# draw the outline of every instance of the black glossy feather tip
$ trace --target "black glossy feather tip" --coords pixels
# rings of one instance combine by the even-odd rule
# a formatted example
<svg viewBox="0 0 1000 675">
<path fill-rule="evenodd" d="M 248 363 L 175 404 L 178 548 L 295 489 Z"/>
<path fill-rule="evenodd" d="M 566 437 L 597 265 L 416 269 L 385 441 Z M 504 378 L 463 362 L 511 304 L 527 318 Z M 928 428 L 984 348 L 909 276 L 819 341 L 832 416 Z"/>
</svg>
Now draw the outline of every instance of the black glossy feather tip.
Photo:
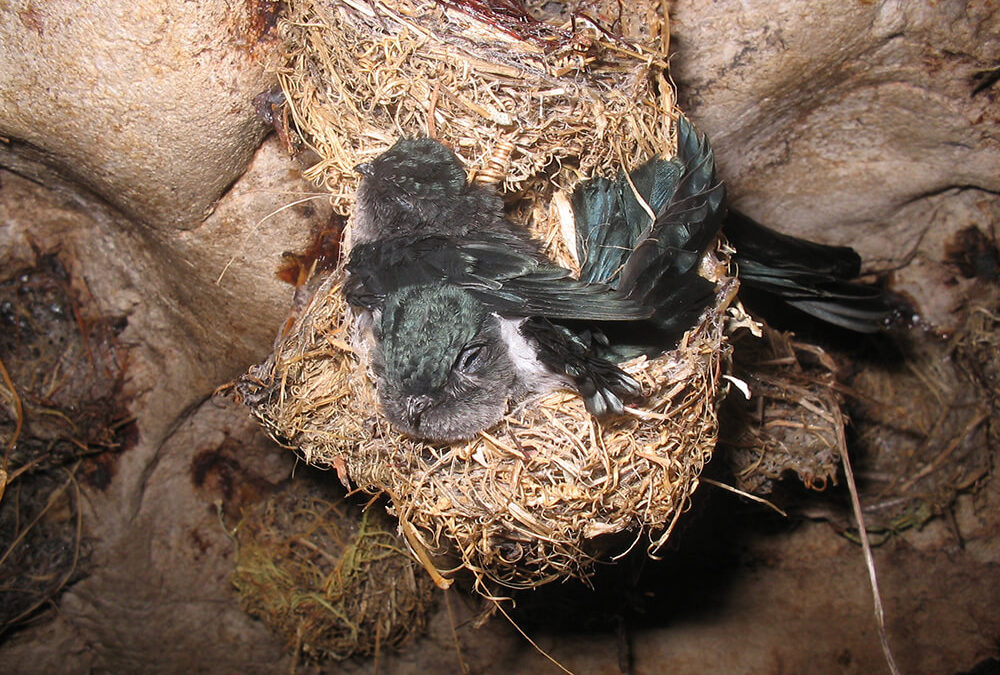
<svg viewBox="0 0 1000 675">
<path fill-rule="evenodd" d="M 874 333 L 884 328 L 892 315 L 892 309 L 884 291 L 877 287 L 854 281 L 861 269 L 861 257 L 850 247 L 825 245 L 781 234 L 762 225 L 744 214 L 730 210 L 722 230 L 736 250 L 735 260 L 743 286 L 751 292 L 742 294 L 754 310 L 754 291 L 762 295 L 762 300 L 782 303 L 827 323 L 859 333 Z"/>
</svg>

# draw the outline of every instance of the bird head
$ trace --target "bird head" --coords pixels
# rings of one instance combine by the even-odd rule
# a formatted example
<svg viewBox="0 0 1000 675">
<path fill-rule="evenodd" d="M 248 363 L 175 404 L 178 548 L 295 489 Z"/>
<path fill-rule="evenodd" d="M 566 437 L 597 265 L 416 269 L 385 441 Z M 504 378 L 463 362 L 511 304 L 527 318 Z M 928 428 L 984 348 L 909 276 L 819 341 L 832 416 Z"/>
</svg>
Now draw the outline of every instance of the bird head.
<svg viewBox="0 0 1000 675">
<path fill-rule="evenodd" d="M 467 173 L 453 152 L 439 142 L 429 138 L 401 139 L 388 150 L 370 162 L 360 164 L 354 169 L 363 176 L 357 196 L 358 214 L 380 228 L 380 236 L 391 235 L 394 224 L 412 226 L 416 222 L 433 222 L 449 211 L 452 201 L 467 190 Z"/>
<path fill-rule="evenodd" d="M 452 441 L 470 438 L 495 424 L 505 415 L 516 381 L 515 368 L 501 335 L 499 320 L 478 301 L 462 289 L 441 285 L 407 287 L 387 299 L 378 322 L 379 347 L 375 353 L 374 365 L 383 412 L 396 428 L 413 436 L 436 441 Z"/>
</svg>

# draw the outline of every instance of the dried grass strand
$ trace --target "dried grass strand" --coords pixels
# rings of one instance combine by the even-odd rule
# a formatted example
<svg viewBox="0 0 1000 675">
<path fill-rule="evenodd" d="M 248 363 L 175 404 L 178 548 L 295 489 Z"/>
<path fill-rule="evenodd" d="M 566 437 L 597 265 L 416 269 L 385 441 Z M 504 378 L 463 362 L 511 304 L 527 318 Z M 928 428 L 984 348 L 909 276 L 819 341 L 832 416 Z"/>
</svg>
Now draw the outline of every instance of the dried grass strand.
<svg viewBox="0 0 1000 675">
<path fill-rule="evenodd" d="M 356 180 L 352 167 L 380 152 L 399 136 L 428 133 L 453 146 L 475 171 L 478 182 L 498 182 L 509 192 L 523 190 L 545 167 L 567 165 L 552 178 L 563 187 L 588 175 L 615 173 L 619 165 L 634 165 L 654 154 L 671 152 L 670 115 L 675 96 L 664 75 L 666 57 L 661 40 L 650 38 L 646 44 L 630 43 L 588 27 L 571 34 L 540 24 L 557 38 L 558 50 L 540 49 L 533 41 L 498 32 L 485 16 L 469 16 L 443 2 L 371 0 L 367 2 L 292 0 L 279 29 L 286 44 L 287 58 L 278 75 L 295 127 L 321 159 L 304 174 L 325 184 L 334 194 L 335 207 L 347 214 Z"/>
<path fill-rule="evenodd" d="M 499 601 L 495 600 L 493 602 L 498 610 L 524 639 L 540 654 L 564 673 L 568 675 L 574 675 L 572 672 L 544 650 L 523 630 L 503 608 Z"/>
<path fill-rule="evenodd" d="M 16 445 L 23 427 L 24 417 L 22 401 L 7 370 L 2 358 L 0 358 L 0 373 L 14 407 L 15 419 L 15 428 L 5 447 L 2 463 L 0 468 L 0 499 L 2 499 L 8 478 L 9 455 Z"/>
<path fill-rule="evenodd" d="M 884 657 L 892 675 L 899 675 L 899 670 L 889 643 L 885 620 L 884 609 L 879 588 L 878 577 L 871 544 L 865 524 L 864 517 L 850 459 L 848 453 L 843 418 L 837 428 L 837 439 L 842 463 L 854 513 L 858 526 L 859 536 L 863 552 L 873 598 L 873 607 L 877 630 Z"/>
</svg>

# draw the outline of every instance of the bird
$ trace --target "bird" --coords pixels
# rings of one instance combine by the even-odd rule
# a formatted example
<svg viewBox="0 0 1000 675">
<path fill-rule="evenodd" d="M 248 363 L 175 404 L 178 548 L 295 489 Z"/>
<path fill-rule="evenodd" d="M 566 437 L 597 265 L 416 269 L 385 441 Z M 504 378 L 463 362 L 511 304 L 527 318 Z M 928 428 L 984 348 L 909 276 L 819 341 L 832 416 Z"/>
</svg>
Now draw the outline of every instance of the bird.
<svg viewBox="0 0 1000 675">
<path fill-rule="evenodd" d="M 715 299 L 715 285 L 700 275 L 699 262 L 721 234 L 736 248 L 733 257 L 745 297 L 770 299 L 852 332 L 873 333 L 882 329 L 892 314 L 882 289 L 856 282 L 862 260 L 851 247 L 823 245 L 782 234 L 725 205 L 726 187 L 716 176 L 714 154 L 707 139 L 682 114 L 677 121 L 678 152 L 671 158 L 655 157 L 629 173 L 586 179 L 570 194 L 580 269 L 578 276 L 548 259 L 526 230 L 504 217 L 502 200 L 489 188 L 471 183 L 457 155 L 438 141 L 424 137 L 401 139 L 379 157 L 356 168 L 363 178 L 358 190 L 345 294 L 349 303 L 366 313 L 376 342 L 372 361 L 382 411 L 396 429 L 420 439 L 448 442 L 470 438 L 500 422 L 512 405 L 561 388 L 579 392 L 588 411 L 599 419 L 623 414 L 626 400 L 639 397 L 639 383 L 616 365 L 641 355 L 653 357 L 672 349 Z"/>
<path fill-rule="evenodd" d="M 366 315 L 374 338 L 372 364 L 382 412 L 395 428 L 414 437 L 442 443 L 468 439 L 495 425 L 518 403 L 558 389 L 578 391 L 590 413 L 600 418 L 623 414 L 626 401 L 640 396 L 640 384 L 616 364 L 634 355 L 667 352 L 714 301 L 715 285 L 699 275 L 699 261 L 718 236 L 724 212 L 725 185 L 717 179 L 712 147 L 684 115 L 677 120 L 678 153 L 671 159 L 654 158 L 626 176 L 585 182 L 572 196 L 582 270 L 579 276 L 549 260 L 527 230 L 504 217 L 502 200 L 488 187 L 470 183 L 458 156 L 438 141 L 424 137 L 401 139 L 374 160 L 356 167 L 362 178 L 357 193 L 345 292 L 348 302 Z"/>
</svg>

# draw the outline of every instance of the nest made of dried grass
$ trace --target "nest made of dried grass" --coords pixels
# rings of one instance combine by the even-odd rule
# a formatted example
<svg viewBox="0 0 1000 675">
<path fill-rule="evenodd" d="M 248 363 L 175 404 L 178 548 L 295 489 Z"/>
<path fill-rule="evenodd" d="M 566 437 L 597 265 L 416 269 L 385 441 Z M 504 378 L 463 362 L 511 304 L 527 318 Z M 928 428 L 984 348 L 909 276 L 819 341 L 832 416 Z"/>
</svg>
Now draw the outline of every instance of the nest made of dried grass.
<svg viewBox="0 0 1000 675">
<path fill-rule="evenodd" d="M 352 656 L 369 656 L 383 649 L 398 649 L 423 630 L 433 603 L 432 583 L 415 565 L 380 509 L 368 509 L 359 520 L 342 504 L 334 504 L 312 494 L 298 480 L 289 487 L 248 510 L 234 531 L 237 546 L 236 565 L 232 578 L 244 610 L 262 619 L 276 634 L 284 638 L 288 648 L 313 658 L 345 659 Z"/>
<path fill-rule="evenodd" d="M 614 175 L 621 166 L 633 166 L 669 148 L 674 95 L 667 81 L 665 45 L 659 37 L 650 37 L 645 44 L 624 40 L 593 24 L 580 23 L 572 30 L 535 20 L 511 3 L 478 3 L 465 0 L 291 0 L 280 28 L 286 49 L 285 66 L 277 72 L 296 128 L 321 159 L 305 175 L 328 186 L 341 213 L 348 213 L 357 180 L 352 167 L 381 153 L 403 134 L 435 136 L 453 147 L 483 182 L 500 182 L 505 192 L 519 191 L 542 171 L 548 171 L 555 183 L 564 186 L 594 174 Z"/>
<path fill-rule="evenodd" d="M 243 377 L 236 388 L 270 433 L 302 454 L 307 463 L 335 468 L 365 490 L 387 492 L 410 547 L 441 585 L 446 585 L 440 556 L 455 558 L 481 581 L 491 580 L 508 587 L 534 586 L 557 579 L 588 576 L 595 561 L 605 552 L 599 542 L 606 535 L 628 535 L 626 549 L 645 536 L 651 551 L 665 543 L 715 446 L 721 369 L 728 355 L 725 333 L 727 311 L 738 284 L 725 274 L 726 264 L 713 255 L 706 257 L 718 280 L 717 303 L 675 349 L 656 359 L 640 359 L 623 366 L 641 382 L 646 399 L 640 411 L 604 425 L 590 416 L 576 394 L 558 392 L 513 410 L 501 425 L 468 442 L 432 445 L 395 432 L 378 412 L 377 395 L 367 363 L 365 339 L 343 297 L 339 271 L 327 278 L 276 345 L 272 356 Z"/>
<path fill-rule="evenodd" d="M 728 398 L 724 410 L 726 422 L 720 442 L 726 462 L 731 466 L 738 490 L 760 495 L 770 494 L 776 483 L 792 473 L 808 488 L 823 491 L 828 485 L 835 484 L 841 464 L 839 440 L 843 435 L 846 418 L 841 411 L 843 397 L 838 367 L 833 357 L 820 347 L 795 340 L 792 335 L 763 324 L 763 339 L 744 332 L 734 338 L 733 375 L 746 383 L 753 396 L 749 399 L 735 396 Z"/>
<path fill-rule="evenodd" d="M 646 398 L 641 410 L 612 423 L 598 424 L 575 395 L 559 393 L 514 409 L 501 425 L 468 442 L 445 445 L 425 443 L 399 434 L 379 415 L 377 394 L 367 362 L 368 343 L 341 294 L 342 268 L 317 283 L 310 299 L 278 339 L 271 357 L 241 378 L 236 390 L 274 437 L 298 451 L 309 463 L 329 467 L 367 491 L 388 493 L 410 549 L 442 587 L 449 583 L 441 569 L 453 565 L 471 570 L 480 582 L 494 581 L 508 587 L 534 586 L 556 579 L 587 576 L 601 555 L 637 546 L 644 536 L 651 551 L 663 544 L 683 510 L 715 445 L 722 365 L 729 356 L 724 327 L 737 284 L 727 272 L 728 253 L 721 248 L 706 257 L 705 275 L 718 282 L 717 302 L 674 351 L 624 366 L 642 383 Z M 279 76 L 296 128 L 322 158 L 307 175 L 325 181 L 342 211 L 349 211 L 356 182 L 352 167 L 382 152 L 401 135 L 430 134 L 454 147 L 476 180 L 495 183 L 521 198 L 514 208 L 557 262 L 574 269 L 572 219 L 565 196 L 583 177 L 617 174 L 618 170 L 673 151 L 673 92 L 666 79 L 665 45 L 652 37 L 642 46 L 590 26 L 575 32 L 526 18 L 511 3 L 509 16 L 497 9 L 501 4 L 449 0 L 380 2 L 294 0 L 281 27 L 289 58 Z"/>
</svg>

